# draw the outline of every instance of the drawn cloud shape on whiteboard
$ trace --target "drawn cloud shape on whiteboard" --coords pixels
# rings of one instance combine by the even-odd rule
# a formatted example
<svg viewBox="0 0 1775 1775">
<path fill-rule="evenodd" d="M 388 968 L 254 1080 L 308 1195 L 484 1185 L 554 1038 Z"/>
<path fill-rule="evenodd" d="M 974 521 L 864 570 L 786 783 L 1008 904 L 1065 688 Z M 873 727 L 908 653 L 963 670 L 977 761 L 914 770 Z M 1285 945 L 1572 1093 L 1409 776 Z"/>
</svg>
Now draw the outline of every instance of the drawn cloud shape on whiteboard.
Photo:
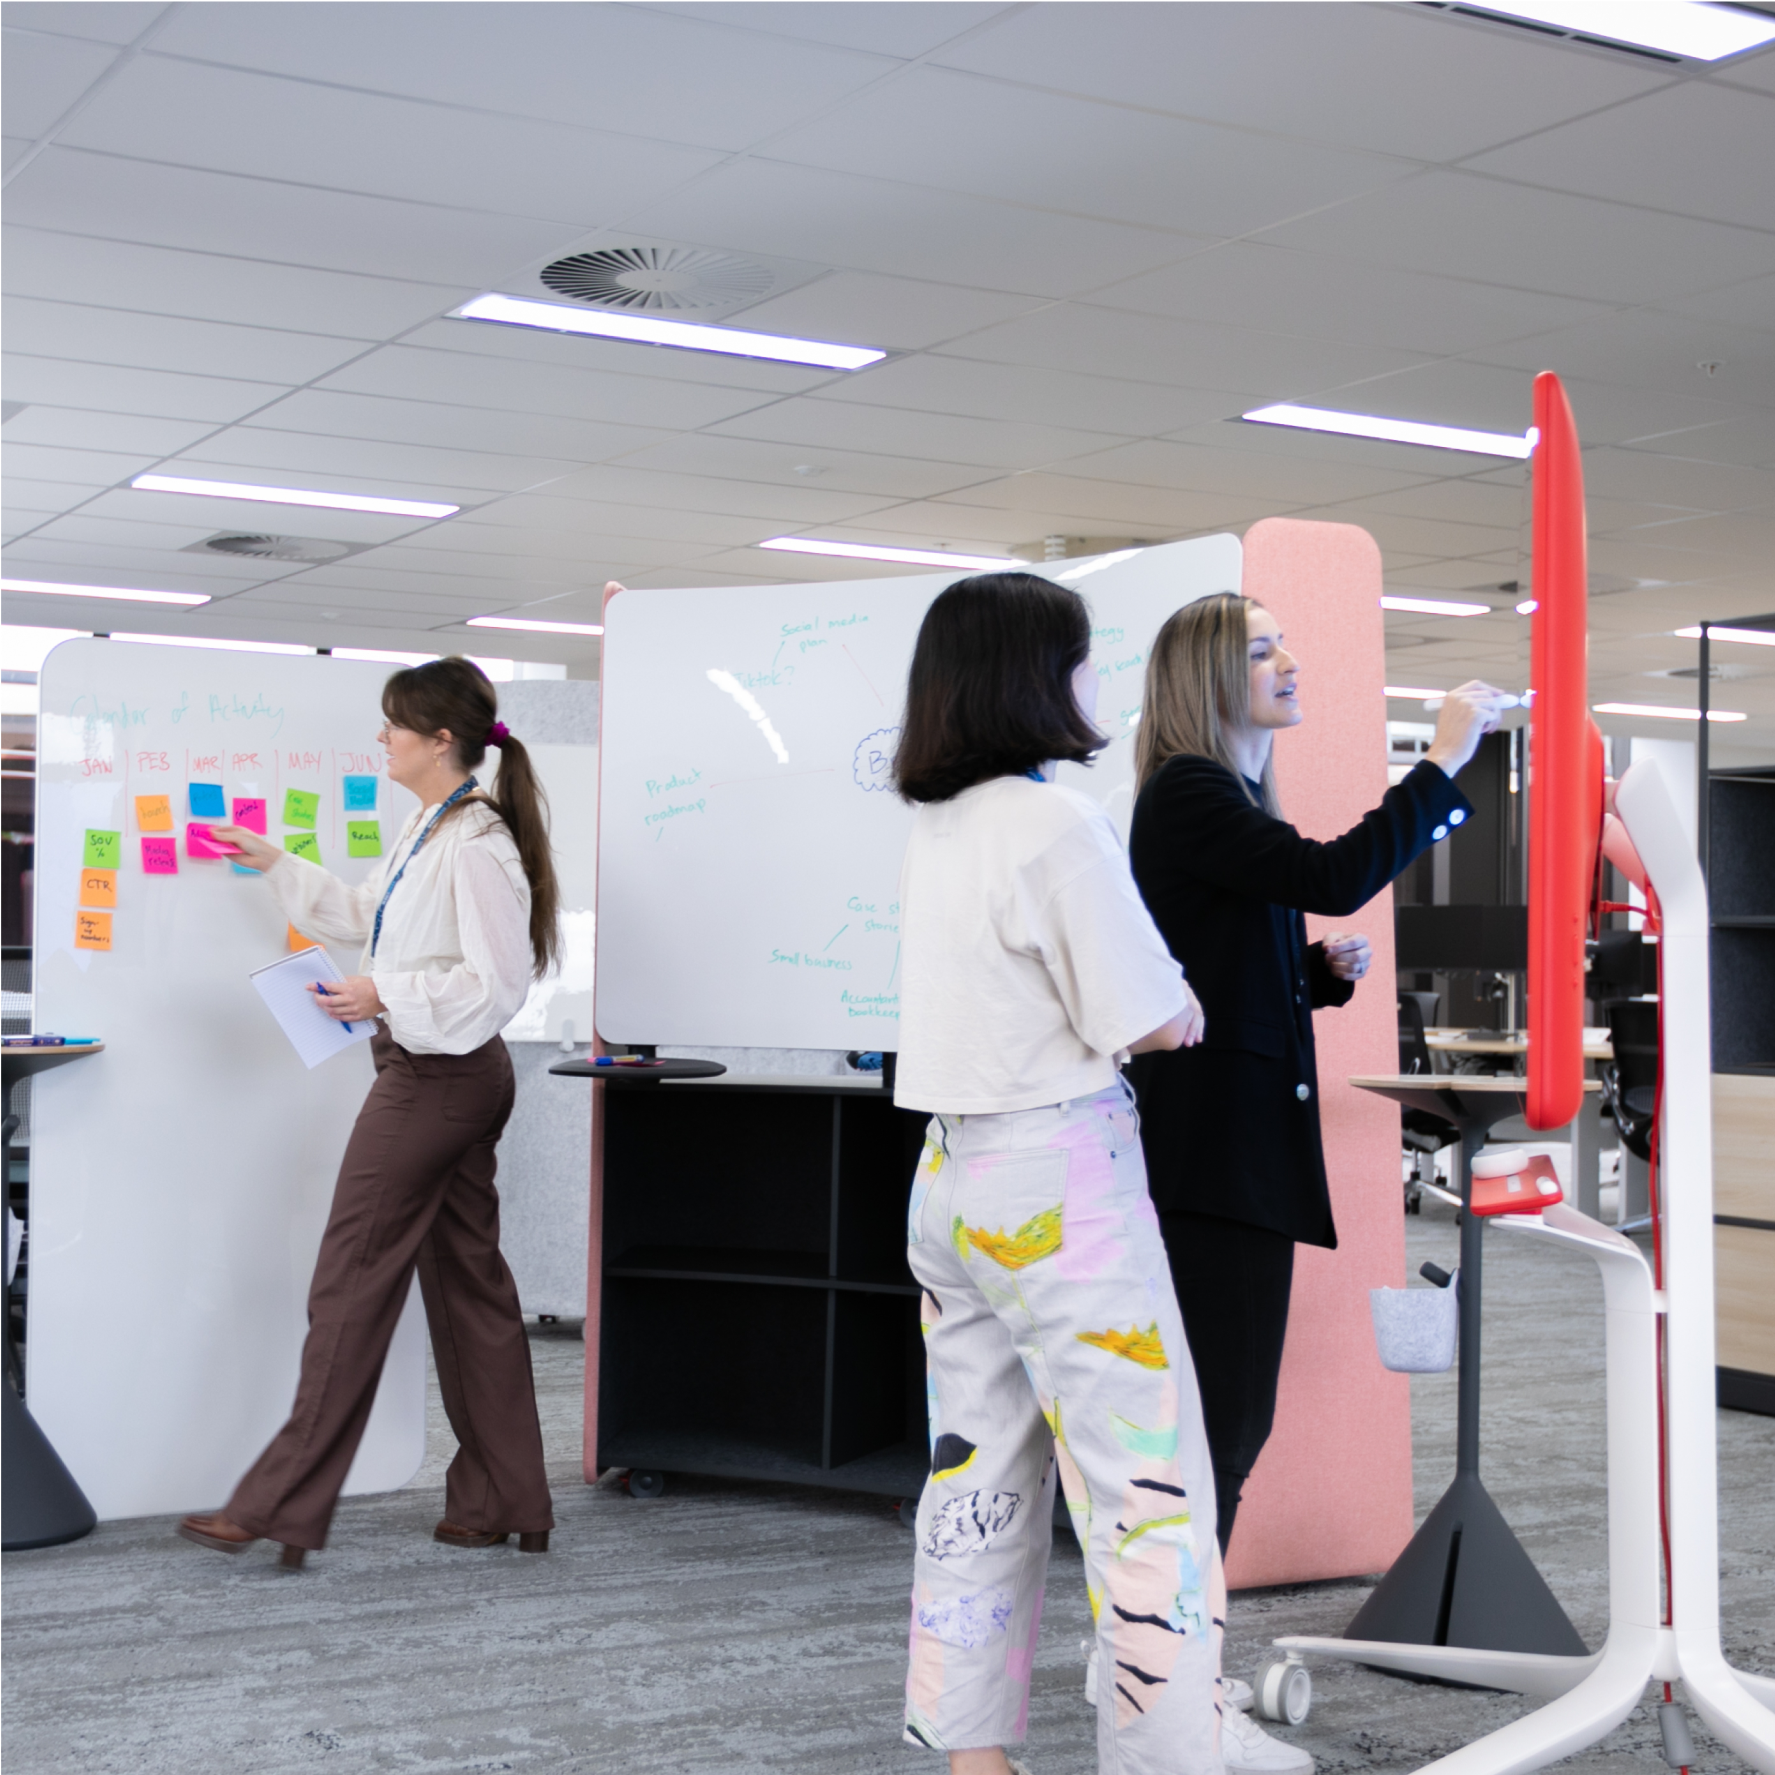
<svg viewBox="0 0 1775 1775">
<path fill-rule="evenodd" d="M 770 746 L 779 763 L 786 764 L 790 761 L 786 746 L 762 707 L 731 673 L 718 669 L 708 669 L 706 676 L 711 682 L 731 696 L 757 727 Z"/>
<path fill-rule="evenodd" d="M 854 752 L 852 769 L 853 781 L 866 792 L 888 792 L 894 790 L 893 763 L 901 730 L 898 726 L 874 731 L 860 740 Z"/>
</svg>

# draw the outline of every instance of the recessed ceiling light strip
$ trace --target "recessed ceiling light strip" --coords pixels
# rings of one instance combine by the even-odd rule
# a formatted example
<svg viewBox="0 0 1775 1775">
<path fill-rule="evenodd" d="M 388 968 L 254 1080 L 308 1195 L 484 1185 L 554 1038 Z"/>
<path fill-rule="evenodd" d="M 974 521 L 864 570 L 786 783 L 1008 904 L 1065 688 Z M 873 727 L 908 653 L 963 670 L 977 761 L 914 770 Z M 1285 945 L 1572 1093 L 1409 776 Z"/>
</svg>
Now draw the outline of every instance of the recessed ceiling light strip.
<svg viewBox="0 0 1775 1775">
<path fill-rule="evenodd" d="M 451 312 L 450 318 L 465 319 L 805 365 L 843 371 L 859 370 L 888 356 L 885 351 L 657 318 L 652 316 L 595 311 L 488 293 Z"/>
<path fill-rule="evenodd" d="M 1012 570 L 1031 570 L 1030 563 L 1014 557 L 978 556 L 935 550 L 922 550 L 883 545 L 856 544 L 831 540 L 790 537 L 776 537 L 755 545 L 763 549 L 839 558 L 883 561 L 897 564 L 969 569 L 975 571 Z"/>
<path fill-rule="evenodd" d="M 467 626 L 560 635 L 601 636 L 604 632 L 602 624 L 579 624 L 498 616 L 483 616 L 467 619 Z"/>
<path fill-rule="evenodd" d="M 1613 702 L 1593 705 L 1593 713 L 1699 722 L 1701 712 L 1696 708 L 1686 708 Z M 1710 708 L 1707 719 L 1714 722 L 1740 722 L 1749 718 L 1745 713 Z"/>
<path fill-rule="evenodd" d="M 1247 422 L 1525 460 L 1532 452 L 1535 439 L 1533 429 L 1521 436 L 1280 403 L 1249 411 L 1240 416 Z"/>
<path fill-rule="evenodd" d="M 1709 623 L 1707 631 L 1710 641 L 1724 641 L 1763 646 L 1775 646 L 1775 632 L 1745 629 L 1716 625 Z M 1700 638 L 1702 631 L 1699 625 L 1693 625 L 1673 632 L 1677 638 L 1696 640 Z"/>
<path fill-rule="evenodd" d="M 319 650 L 309 645 L 188 636 L 138 633 L 124 633 L 113 631 L 108 638 L 114 641 L 153 645 L 183 646 L 220 650 L 315 656 Z"/>
<path fill-rule="evenodd" d="M 1492 606 L 1479 603 L 1386 595 L 1379 599 L 1382 609 L 1398 612 L 1456 617 L 1470 617 L 1492 613 Z"/>
<path fill-rule="evenodd" d="M 1529 5 L 1499 4 L 1486 0 L 1481 4 L 1464 4 L 1452 10 L 1526 21 L 1613 46 L 1623 45 L 1703 62 L 1716 62 L 1775 40 L 1775 18 L 1693 0 L 1557 0 Z"/>
<path fill-rule="evenodd" d="M 334 492 L 286 488 L 143 473 L 129 483 L 135 489 L 289 505 L 441 520 L 462 509 L 454 504 L 373 497 Z"/>
<path fill-rule="evenodd" d="M 66 596 L 186 606 L 198 606 L 211 601 L 209 595 L 126 588 L 102 587 L 6 578 L 0 580 L 0 591 L 38 595 Z"/>
</svg>

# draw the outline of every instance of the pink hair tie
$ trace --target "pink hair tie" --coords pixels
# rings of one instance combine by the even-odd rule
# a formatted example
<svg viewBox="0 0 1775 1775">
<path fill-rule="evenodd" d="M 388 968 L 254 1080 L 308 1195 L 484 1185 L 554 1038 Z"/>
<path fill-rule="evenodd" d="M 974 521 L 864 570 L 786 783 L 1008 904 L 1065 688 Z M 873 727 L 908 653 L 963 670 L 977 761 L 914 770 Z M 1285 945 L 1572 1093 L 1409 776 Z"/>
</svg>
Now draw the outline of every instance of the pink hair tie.
<svg viewBox="0 0 1775 1775">
<path fill-rule="evenodd" d="M 488 734 L 486 744 L 496 747 L 501 747 L 511 737 L 507 726 L 503 722 L 495 721 Z"/>
</svg>

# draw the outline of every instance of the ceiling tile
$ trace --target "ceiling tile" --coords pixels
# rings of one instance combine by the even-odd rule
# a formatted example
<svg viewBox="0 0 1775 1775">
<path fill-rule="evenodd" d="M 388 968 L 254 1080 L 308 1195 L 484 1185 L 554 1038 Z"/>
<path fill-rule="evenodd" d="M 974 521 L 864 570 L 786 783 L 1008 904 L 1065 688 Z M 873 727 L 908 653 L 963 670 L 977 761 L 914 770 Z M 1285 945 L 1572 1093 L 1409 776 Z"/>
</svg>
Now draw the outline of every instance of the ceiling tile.
<svg viewBox="0 0 1775 1775">
<path fill-rule="evenodd" d="M 160 0 L 148 0 L 144 3 L 128 3 L 124 0 L 9 0 L 4 10 L 7 26 L 119 45 L 128 44 L 141 34 L 166 9 Z"/>
<path fill-rule="evenodd" d="M 857 272 L 836 272 L 742 311 L 744 326 L 794 336 L 902 350 L 916 349 L 952 340 L 1027 310 L 1037 299 L 996 291 Z"/>
<path fill-rule="evenodd" d="M 709 4 L 688 3 L 653 6 L 650 10 L 902 58 L 921 56 L 1005 10 L 1001 4 L 956 4 L 933 0 L 915 6 L 881 0 L 846 0 L 845 4 L 754 3 L 750 0 L 718 0 Z"/>
<path fill-rule="evenodd" d="M 373 340 L 418 324 L 477 291 L 471 287 L 417 283 L 242 259 L 229 256 L 99 239 L 12 225 L 5 230 L 7 288 L 16 294 L 129 308 L 169 315 Z"/>
<path fill-rule="evenodd" d="M 12 296 L 5 303 L 6 344 L 10 351 L 38 356 L 210 376 L 234 377 L 260 383 L 300 384 L 331 370 L 364 350 L 362 343 L 333 337 L 139 313 L 114 308 Z"/>
<path fill-rule="evenodd" d="M 481 7 L 433 7 L 418 30 L 409 6 L 366 0 L 349 3 L 287 4 L 274 2 L 250 7 L 215 6 L 183 11 L 156 37 L 156 51 L 456 105 L 577 124 L 593 109 L 604 128 L 731 151 L 837 101 L 896 66 L 887 58 L 817 44 L 788 42 L 712 23 L 624 6 L 501 6 L 497 31 L 489 31 Z"/>
<path fill-rule="evenodd" d="M 14 474 L 26 479 L 110 486 L 153 468 L 156 457 L 107 451 L 80 450 L 7 441 L 0 449 L 0 464 L 8 481 Z"/>
<path fill-rule="evenodd" d="M 732 163 L 670 198 L 642 209 L 634 220 L 666 236 L 850 269 L 973 285 L 984 290 L 1061 297 L 1176 260 L 1210 242 L 1164 231 L 1131 227 L 1084 217 L 1041 214 L 986 200 L 901 183 L 757 160 Z"/>
<path fill-rule="evenodd" d="M 215 430 L 211 422 L 174 420 L 34 404 L 12 421 L 5 432 L 9 443 L 33 443 L 65 448 L 138 452 L 148 458 L 173 454 L 210 435 Z"/>
<path fill-rule="evenodd" d="M 329 481 L 340 490 L 395 497 L 436 497 L 447 502 L 480 504 L 486 497 L 537 487 L 578 471 L 578 461 L 443 448 L 430 445 L 344 438 L 239 426 L 222 429 L 182 455 L 182 465 L 201 477 L 267 484 L 313 485 Z M 287 484 L 277 477 L 294 476 Z"/>
<path fill-rule="evenodd" d="M 114 62 L 117 51 L 108 45 L 66 37 L 49 37 L 8 28 L 4 33 L 4 52 L 0 62 L 7 133 L 18 138 L 36 138 L 48 130 Z M 11 6 L 4 13 L 8 24 L 14 23 Z"/>
<path fill-rule="evenodd" d="M 1434 171 L 1266 233 L 1272 243 L 1414 270 L 1611 303 L 1668 301 L 1736 276 L 1762 275 L 1775 268 L 1775 235 L 1616 205 L 1452 171 Z"/>
<path fill-rule="evenodd" d="M 689 454 L 674 459 L 685 466 L 652 467 L 653 451 L 619 463 L 600 465 L 548 486 L 546 493 L 563 499 L 582 496 L 674 511 L 689 505 L 705 513 L 764 518 L 783 529 L 834 521 L 877 509 L 889 496 L 835 484 L 826 475 L 806 480 L 794 476 L 786 459 L 794 454 L 777 446 L 751 445 L 723 439 L 686 438 Z M 895 459 L 867 459 L 861 464 L 846 461 L 829 472 L 842 482 L 867 473 L 908 473 L 908 465 Z M 950 477 L 977 478 L 980 471 L 951 469 Z M 676 447 L 668 444 L 662 450 L 669 455 Z"/>
<path fill-rule="evenodd" d="M 642 505 L 524 494 L 499 501 L 476 511 L 475 522 L 483 529 L 498 527 L 591 540 L 604 536 L 625 536 L 728 547 L 748 545 L 777 532 L 776 520 L 719 514 L 696 509 L 667 509 Z"/>
<path fill-rule="evenodd" d="M 162 524 L 172 530 L 199 525 L 205 534 L 226 530 L 288 534 L 354 543 L 378 544 L 427 528 L 425 521 L 379 514 L 295 507 L 249 500 L 186 495 L 118 487 L 97 495 L 82 509 L 83 515 Z M 226 558 L 200 557 L 204 571 L 226 571 Z M 254 569 L 274 575 L 289 570 L 279 563 Z"/>
<path fill-rule="evenodd" d="M 622 467 L 661 471 L 662 475 L 702 476 L 783 486 L 786 496 L 793 499 L 797 492 L 816 499 L 836 493 L 868 495 L 880 500 L 930 496 L 997 477 L 988 469 L 929 456 L 894 456 L 866 448 L 826 447 L 704 433 L 684 435 L 623 459 Z M 865 421 L 874 410 L 858 408 L 851 417 Z"/>
<path fill-rule="evenodd" d="M 1507 529 L 1515 533 L 1530 520 L 1529 472 L 1525 463 L 1518 486 L 1461 479 L 1446 479 L 1375 493 L 1349 500 L 1345 508 L 1353 514 L 1370 511 L 1428 520 L 1442 520 Z"/>
<path fill-rule="evenodd" d="M 1696 81 L 1677 84 L 1487 152 L 1466 163 L 1475 170 L 1556 189 L 1762 229 L 1775 229 L 1775 180 L 1768 175 L 1775 158 L 1775 98 Z"/>
<path fill-rule="evenodd" d="M 259 428 L 404 443 L 441 445 L 482 452 L 556 456 L 588 463 L 648 445 L 668 435 L 662 428 L 611 424 L 552 415 L 521 415 L 414 401 L 315 390 L 296 391 L 254 417 Z"/>
<path fill-rule="evenodd" d="M 952 348 L 955 355 L 1134 380 L 1145 378 L 1186 388 L 1220 391 L 1224 397 L 1205 403 L 1201 418 L 1231 417 L 1244 405 L 1286 398 L 1300 398 L 1353 381 L 1407 367 L 1417 361 L 1414 353 L 1370 346 L 1166 320 L 1078 303 L 1059 304 L 977 333 Z"/>
<path fill-rule="evenodd" d="M 585 364 L 572 367 L 527 363 L 464 354 L 388 346 L 321 380 L 321 389 L 511 412 L 524 412 L 671 429 L 692 429 L 748 411 L 775 398 L 762 392 L 604 372 Z"/>
<path fill-rule="evenodd" d="M 1177 229 L 1196 235 L 1239 235 L 1390 182 L 1412 169 L 1409 161 L 1347 151 L 1021 87 L 941 68 L 924 67 L 860 95 L 845 106 L 773 139 L 765 151 L 770 159 L 872 176 L 890 167 L 896 180 L 1038 208 Z"/>
<path fill-rule="evenodd" d="M 1775 509 L 1775 470 L 1735 466 L 1660 455 L 1647 450 L 1621 450 L 1604 448 L 1585 452 L 1583 463 L 1586 492 L 1600 497 L 1722 511 L 1741 508 Z"/>
<path fill-rule="evenodd" d="M 30 164 L 8 188 L 8 218 L 14 224 L 63 229 L 78 218 L 81 234 L 412 280 L 490 285 L 504 269 L 571 246 L 576 234 L 563 224 L 444 208 L 165 166 L 52 146 Z"/>
<path fill-rule="evenodd" d="M 1544 41 L 1525 40 L 1404 7 L 1336 7 L 1308 4 L 1158 6 L 1105 2 L 1032 6 L 936 55 L 937 62 L 1027 84 L 1304 138 L 1436 161 L 1467 154 L 1664 84 L 1667 73 Z"/>
<path fill-rule="evenodd" d="M 1198 442 L 1144 440 L 1074 460 L 1067 465 L 1069 474 L 1095 479 L 1232 494 L 1242 498 L 1288 506 L 1323 503 L 1416 484 L 1419 477 L 1358 463 L 1255 451 L 1240 447 L 1258 427 L 1225 424 L 1198 432 Z"/>
<path fill-rule="evenodd" d="M 216 377 L 80 363 L 67 360 L 8 354 L 4 364 L 8 396 L 28 402 L 177 419 L 208 420 L 220 423 L 235 420 L 277 398 L 284 390 L 271 383 L 244 382 Z"/>
<path fill-rule="evenodd" d="M 1264 241 L 1235 241 L 1092 294 L 1092 304 L 1181 319 L 1441 354 L 1468 351 L 1497 341 L 1534 335 L 1608 311 L 1603 304 L 1400 270 L 1359 260 L 1290 250 Z"/>
<path fill-rule="evenodd" d="M 1049 518 L 1077 517 L 1098 524 L 1135 526 L 1142 534 L 1174 535 L 1210 527 L 1242 524 L 1275 509 L 1266 502 L 1215 493 L 1172 489 L 1107 480 L 1086 480 L 1070 474 L 1020 474 L 943 497 L 943 502 L 963 506 L 1005 509 L 1027 513 L 1031 529 L 1044 535 L 1050 532 Z"/>
<path fill-rule="evenodd" d="M 58 138 L 64 145 L 161 162 L 491 213 L 548 218 L 584 229 L 616 220 L 637 203 L 659 196 L 720 161 L 715 152 L 598 130 L 570 124 L 441 107 L 305 81 L 175 60 L 149 54 L 110 83 Z"/>
</svg>

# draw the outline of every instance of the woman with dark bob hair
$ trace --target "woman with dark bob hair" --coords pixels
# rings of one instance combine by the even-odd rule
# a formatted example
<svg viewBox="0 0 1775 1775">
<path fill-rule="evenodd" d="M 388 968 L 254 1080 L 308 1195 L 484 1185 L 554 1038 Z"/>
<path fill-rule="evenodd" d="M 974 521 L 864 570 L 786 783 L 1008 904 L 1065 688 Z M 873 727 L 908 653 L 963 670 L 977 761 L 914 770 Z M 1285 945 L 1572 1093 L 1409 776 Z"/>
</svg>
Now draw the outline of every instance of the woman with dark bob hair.
<svg viewBox="0 0 1775 1775">
<path fill-rule="evenodd" d="M 895 1102 L 932 1115 L 910 1196 L 907 1258 L 923 1289 L 932 1466 L 918 1509 L 905 1738 L 948 1753 L 951 1775 L 1007 1775 L 1005 1745 L 1024 1736 L 1058 1476 L 1084 1554 L 1105 1680 L 1098 1685 L 1099 1766 L 1123 1775 L 1219 1775 L 1217 1682 L 1223 1591 L 1215 1542 L 1213 1484 L 1190 1357 L 1146 1183 L 1131 1093 L 1116 1070 L 1128 1051 L 1176 1048 L 1200 1038 L 1200 1011 L 1137 894 L 1113 827 L 1091 798 L 1053 783 L 1056 759 L 1088 763 L 1100 746 L 1087 610 L 1077 594 L 1030 574 L 1001 573 L 960 581 L 933 601 L 916 640 L 895 774 L 902 796 L 919 806 L 901 875 L 903 1003 Z"/>
<path fill-rule="evenodd" d="M 495 1149 L 514 1102 L 513 1065 L 499 1033 L 521 1006 L 529 983 L 556 962 L 558 894 L 549 845 L 547 803 L 526 750 L 498 718 L 496 691 L 477 665 L 448 657 L 393 674 L 382 695 L 388 774 L 421 802 L 380 866 L 357 888 L 239 826 L 216 829 L 259 872 L 288 921 L 310 936 L 363 946 L 362 972 L 316 996 L 333 1019 L 379 1023 L 371 1043 L 376 1076 L 346 1148 L 309 1295 L 309 1323 L 293 1412 L 218 1513 L 185 1517 L 178 1532 L 203 1546 L 236 1553 L 263 1536 L 283 1543 L 285 1566 L 324 1545 L 331 1516 L 368 1419 L 388 1347 L 417 1267 L 443 1402 L 460 1446 L 446 1477 L 446 1513 L 433 1538 L 459 1548 L 487 1547 L 517 1534 L 522 1551 L 546 1551 L 552 1518 L 527 1339 L 514 1282 L 500 1252 Z M 476 779 L 489 746 L 501 751 L 492 791 Z"/>
</svg>

